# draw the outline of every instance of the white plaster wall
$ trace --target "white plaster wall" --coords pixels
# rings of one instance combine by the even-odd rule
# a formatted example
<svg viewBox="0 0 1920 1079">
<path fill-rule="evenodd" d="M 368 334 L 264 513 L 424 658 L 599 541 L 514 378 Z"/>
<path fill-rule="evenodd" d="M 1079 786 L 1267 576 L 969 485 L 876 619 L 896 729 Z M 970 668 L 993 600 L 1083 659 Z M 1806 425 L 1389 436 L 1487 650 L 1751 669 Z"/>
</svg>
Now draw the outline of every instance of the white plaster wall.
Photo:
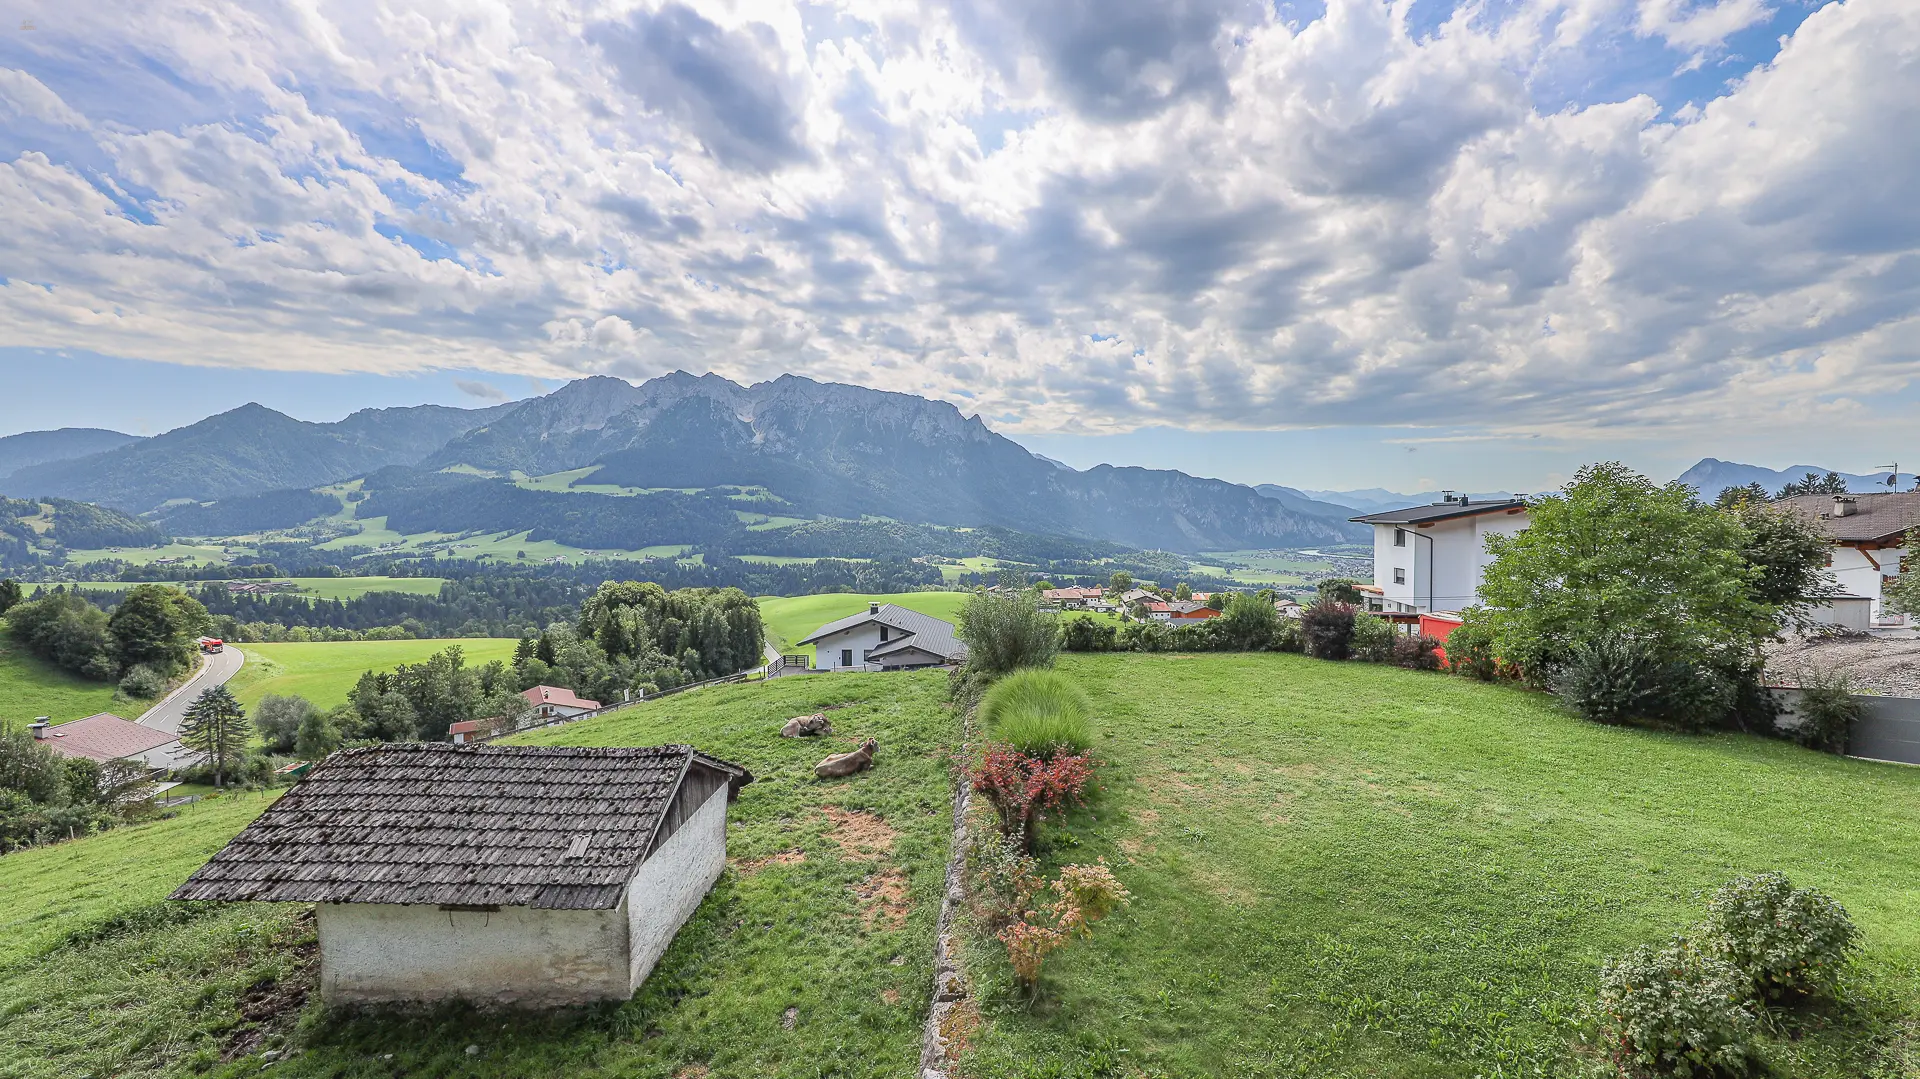
<svg viewBox="0 0 1920 1079">
<path fill-rule="evenodd" d="M 1425 541 L 1414 536 L 1412 526 L 1404 526 L 1409 533 L 1405 546 L 1395 546 L 1393 541 L 1396 529 L 1402 526 L 1375 524 L 1374 529 L 1374 584 L 1381 588 L 1389 610 L 1395 609 L 1395 605 L 1413 605 L 1418 574 L 1413 554 L 1417 547 L 1423 547 Z M 1396 567 L 1405 570 L 1406 583 L 1395 584 L 1393 571 Z"/>
<path fill-rule="evenodd" d="M 591 911 L 506 907 L 494 912 L 448 911 L 430 905 L 318 904 L 317 925 L 321 954 L 321 993 L 326 1002 L 465 999 L 514 1004 L 569 1004 L 601 999 L 627 999 L 631 994 L 625 906 Z"/>
<path fill-rule="evenodd" d="M 852 666 L 857 669 L 863 666 L 862 654 L 880 646 L 879 624 L 869 623 L 864 625 L 841 631 L 821 639 L 815 643 L 815 666 L 819 668 L 839 668 L 842 649 L 853 649 Z M 901 633 L 890 629 L 889 639 L 896 639 Z"/>
<path fill-rule="evenodd" d="M 726 855 L 726 818 L 729 789 L 723 785 L 663 845 L 644 861 L 629 886 L 624 905 L 631 950 L 628 996 L 639 988 L 665 950 L 724 870 Z"/>
</svg>

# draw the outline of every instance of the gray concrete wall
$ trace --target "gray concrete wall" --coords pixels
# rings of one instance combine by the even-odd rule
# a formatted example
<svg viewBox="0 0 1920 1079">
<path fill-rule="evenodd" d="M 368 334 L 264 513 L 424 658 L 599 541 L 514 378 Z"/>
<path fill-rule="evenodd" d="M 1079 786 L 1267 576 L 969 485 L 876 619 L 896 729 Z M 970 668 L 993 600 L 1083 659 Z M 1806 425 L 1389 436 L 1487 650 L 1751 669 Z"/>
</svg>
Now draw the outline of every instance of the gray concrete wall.
<svg viewBox="0 0 1920 1079">
<path fill-rule="evenodd" d="M 1915 698 L 1856 694 L 1854 698 L 1865 706 L 1865 714 L 1850 733 L 1846 755 L 1877 760 L 1920 765 L 1920 698 Z M 1796 705 L 1799 690 L 1782 688 L 1773 690 L 1782 710 L 1778 721 L 1781 726 L 1793 726 L 1797 721 Z"/>
<path fill-rule="evenodd" d="M 496 911 L 449 911 L 426 905 L 322 903 L 316 909 L 321 958 L 321 994 L 328 1003 L 465 999 L 507 1004 L 546 1005 L 629 998 L 631 991 L 625 905 L 609 910 L 583 911 L 506 907 Z"/>
<path fill-rule="evenodd" d="M 1866 716 L 1854 727 L 1849 740 L 1848 755 L 1920 765 L 1920 698 L 1877 696 L 1858 696 L 1867 708 Z"/>
<path fill-rule="evenodd" d="M 629 993 L 638 989 L 678 932 L 725 869 L 728 786 L 722 785 L 681 827 L 644 862 L 628 887 L 624 915 L 628 920 L 630 947 Z"/>
</svg>

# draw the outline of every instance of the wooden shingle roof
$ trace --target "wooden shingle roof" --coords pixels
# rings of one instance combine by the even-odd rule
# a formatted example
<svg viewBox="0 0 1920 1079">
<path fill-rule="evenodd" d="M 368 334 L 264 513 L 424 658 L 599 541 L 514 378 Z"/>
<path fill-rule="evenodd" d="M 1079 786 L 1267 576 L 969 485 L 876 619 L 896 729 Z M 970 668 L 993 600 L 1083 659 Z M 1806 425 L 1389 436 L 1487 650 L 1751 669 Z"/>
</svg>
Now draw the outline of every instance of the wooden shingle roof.
<svg viewBox="0 0 1920 1079">
<path fill-rule="evenodd" d="M 325 761 L 180 886 L 171 897 L 183 900 L 335 902 L 525 906 L 554 909 L 609 909 L 616 906 L 691 769 L 723 777 L 733 789 L 752 780 L 747 770 L 680 745 L 640 748 L 519 747 L 397 743 L 340 751 Z"/>
</svg>

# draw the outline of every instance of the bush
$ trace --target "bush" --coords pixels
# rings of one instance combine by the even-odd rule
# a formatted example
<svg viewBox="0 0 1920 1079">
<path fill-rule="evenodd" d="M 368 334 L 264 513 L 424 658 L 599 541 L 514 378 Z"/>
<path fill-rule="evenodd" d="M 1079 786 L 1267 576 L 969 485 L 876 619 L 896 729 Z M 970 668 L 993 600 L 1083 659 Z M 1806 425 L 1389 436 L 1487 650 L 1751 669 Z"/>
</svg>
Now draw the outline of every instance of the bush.
<svg viewBox="0 0 1920 1079">
<path fill-rule="evenodd" d="M 1117 627 L 1112 624 L 1098 621 L 1089 615 L 1083 614 L 1067 621 L 1063 627 L 1061 635 L 1061 649 L 1070 652 L 1101 652 L 1110 651 L 1114 648 Z"/>
<path fill-rule="evenodd" d="M 254 710 L 252 719 L 268 752 L 278 754 L 292 753 L 301 727 L 308 717 L 319 713 L 319 709 L 305 698 L 295 695 L 269 695 L 263 697 Z"/>
<path fill-rule="evenodd" d="M 139 699 L 149 699 L 162 695 L 168 684 L 168 679 L 163 673 L 143 663 L 132 666 L 119 681 L 119 689 L 128 696 Z"/>
<path fill-rule="evenodd" d="M 1059 753 L 1084 754 L 1092 743 L 1091 706 L 1084 692 L 1067 677 L 1053 671 L 1031 669 L 1014 672 L 991 686 L 983 696 L 976 716 L 995 741 L 1006 743 L 1029 756 L 1048 757 Z"/>
<path fill-rule="evenodd" d="M 1662 946 L 1645 946 L 1603 965 L 1600 980 L 1599 1005 L 1606 1048 L 1623 1075 L 1639 1077 L 1747 1074 L 1753 1063 L 1751 1043 L 1757 1020 L 1747 1001 L 1747 980 L 1739 968 L 1682 936 Z"/>
<path fill-rule="evenodd" d="M 1469 617 L 1463 624 L 1452 631 L 1444 643 L 1448 669 L 1459 675 L 1484 681 L 1492 681 L 1500 672 L 1493 650 L 1493 630 L 1484 623 Z"/>
<path fill-rule="evenodd" d="M 1039 610 L 1037 592 L 1024 590 L 995 594 L 978 591 L 967 599 L 959 614 L 959 634 L 968 647 L 967 666 L 990 676 L 1000 675 L 1025 667 L 1051 667 L 1059 645 L 1058 621 L 1053 614 Z"/>
<path fill-rule="evenodd" d="M 1438 650 L 1440 642 L 1429 635 L 1419 634 L 1413 636 L 1399 635 L 1394 643 L 1392 661 L 1395 665 L 1406 669 L 1428 671 L 1438 670 L 1440 665 Z"/>
<path fill-rule="evenodd" d="M 1173 646 L 1173 629 L 1164 623 L 1150 621 L 1128 623 L 1120 628 L 1118 641 L 1119 646 L 1126 650 L 1150 653 L 1169 651 Z"/>
<path fill-rule="evenodd" d="M 1212 620 L 1217 648 L 1236 651 L 1260 651 L 1271 646 L 1279 619 L 1270 593 L 1235 593 L 1226 599 L 1222 616 Z"/>
<path fill-rule="evenodd" d="M 1845 675 L 1817 673 L 1804 679 L 1794 709 L 1799 718 L 1799 724 L 1780 728 L 1789 738 L 1807 747 L 1831 753 L 1841 753 L 1845 751 L 1852 728 L 1864 715 L 1865 707 L 1852 693 L 1852 686 Z"/>
<path fill-rule="evenodd" d="M 1270 647 L 1273 651 L 1291 653 L 1301 653 L 1305 651 L 1305 639 L 1300 618 L 1285 617 L 1278 619 Z"/>
<path fill-rule="evenodd" d="M 1393 625 L 1385 619 L 1371 615 L 1355 614 L 1349 648 L 1351 658 L 1362 662 L 1379 663 L 1392 663 L 1397 640 L 1400 636 Z"/>
<path fill-rule="evenodd" d="M 1328 660 L 1344 660 L 1349 657 L 1355 629 L 1356 610 L 1352 605 L 1327 599 L 1322 597 L 1304 611 L 1301 620 L 1306 652 L 1316 658 Z"/>
<path fill-rule="evenodd" d="M 972 772 L 972 789 L 984 796 L 995 811 L 1002 834 L 1018 839 L 1029 852 L 1037 842 L 1036 825 L 1049 812 L 1064 813 L 1070 804 L 1084 804 L 1084 793 L 1093 776 L 1093 762 L 1087 756 L 1061 754 L 1050 757 L 1029 756 L 1006 744 L 989 744 L 984 761 Z"/>
<path fill-rule="evenodd" d="M 1585 718 L 1610 725 L 1650 719 L 1697 731 L 1723 722 L 1731 710 L 1735 693 L 1732 682 L 1709 666 L 1664 656 L 1654 642 L 1622 634 L 1611 634 L 1574 648 L 1570 661 L 1561 668 L 1555 681 L 1556 691 L 1569 708 Z"/>
<path fill-rule="evenodd" d="M 1078 937 L 1091 936 L 1091 926 L 1131 900 L 1130 894 L 1114 877 L 1104 862 L 1095 865 L 1069 865 L 1062 868 L 1059 877 L 1047 884 L 1056 897 L 1036 910 L 1024 910 L 1019 920 L 1000 930 L 999 937 L 1008 949 L 1010 963 L 1017 979 L 1030 993 L 1036 987 L 1045 958 Z"/>
<path fill-rule="evenodd" d="M 1742 973 L 1757 998 L 1770 1001 L 1811 996 L 1831 989 L 1837 976 L 1857 947 L 1859 932 L 1843 907 L 1829 896 L 1811 889 L 1796 889 L 1785 876 L 1775 871 L 1735 879 L 1717 890 L 1709 904 L 1709 918 L 1701 928 L 1707 947 Z"/>
</svg>

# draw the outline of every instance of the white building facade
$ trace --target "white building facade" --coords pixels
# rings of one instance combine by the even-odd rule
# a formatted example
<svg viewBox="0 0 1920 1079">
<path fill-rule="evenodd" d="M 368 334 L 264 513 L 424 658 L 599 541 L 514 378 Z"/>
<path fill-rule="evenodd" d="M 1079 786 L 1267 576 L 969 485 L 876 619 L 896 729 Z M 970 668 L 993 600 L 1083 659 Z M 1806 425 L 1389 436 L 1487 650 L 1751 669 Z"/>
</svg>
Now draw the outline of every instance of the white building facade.
<svg viewBox="0 0 1920 1079">
<path fill-rule="evenodd" d="M 1374 528 L 1374 584 L 1380 589 L 1383 614 L 1413 614 L 1460 610 L 1477 603 L 1485 568 L 1490 560 L 1485 541 L 1491 535 L 1512 535 L 1528 527 L 1527 507 L 1523 498 L 1476 501 L 1464 497 L 1430 505 L 1367 515 L 1351 519 Z"/>
</svg>

